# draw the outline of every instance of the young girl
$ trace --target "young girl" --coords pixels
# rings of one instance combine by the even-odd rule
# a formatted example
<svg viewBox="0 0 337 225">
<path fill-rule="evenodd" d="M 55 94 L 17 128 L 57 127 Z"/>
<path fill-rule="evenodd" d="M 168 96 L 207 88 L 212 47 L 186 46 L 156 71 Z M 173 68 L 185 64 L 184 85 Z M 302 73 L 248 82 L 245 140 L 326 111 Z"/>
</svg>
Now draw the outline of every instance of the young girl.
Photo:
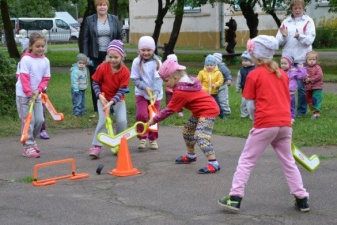
<svg viewBox="0 0 337 225">
<path fill-rule="evenodd" d="M 149 119 L 148 107 L 150 104 L 150 95 L 152 91 L 152 94 L 155 107 L 159 112 L 160 108 L 161 100 L 163 96 L 162 81 L 158 73 L 161 63 L 160 58 L 154 54 L 155 47 L 155 43 L 152 37 L 148 36 L 142 36 L 138 42 L 139 56 L 133 60 L 131 72 L 131 78 L 135 85 L 136 105 L 136 120 L 139 121 L 145 122 Z M 147 145 L 146 139 L 149 139 L 150 145 L 150 149 L 154 150 L 158 150 L 158 145 L 156 140 L 158 139 L 158 132 L 151 132 L 149 131 L 142 135 L 138 135 L 140 142 L 137 149 L 145 149 Z M 138 126 L 136 131 L 141 132 L 143 128 Z"/>
<path fill-rule="evenodd" d="M 101 63 L 92 77 L 93 83 L 93 89 L 97 98 L 98 98 L 97 103 L 98 112 L 99 116 L 97 126 L 93 137 L 92 146 L 89 150 L 90 152 L 90 156 L 94 159 L 99 158 L 101 152 L 102 144 L 98 141 L 97 136 L 106 129 L 105 125 L 106 117 L 104 112 L 105 108 L 109 110 L 112 105 L 116 118 L 116 134 L 117 134 L 125 130 L 127 126 L 126 105 L 124 99 L 124 95 L 129 84 L 130 74 L 129 69 L 124 65 L 123 60 L 125 55 L 124 50 L 124 44 L 119 40 L 114 40 L 110 42 L 107 51 L 107 56 L 111 60 Z M 103 109 L 103 103 L 107 103 Z"/>
<path fill-rule="evenodd" d="M 287 74 L 289 78 L 289 89 L 291 100 L 291 108 L 292 124 L 295 120 L 296 114 L 295 106 L 296 98 L 297 84 L 297 80 L 303 80 L 306 76 L 306 70 L 304 66 L 303 68 L 303 64 L 299 64 L 297 68 L 293 66 L 292 67 L 293 62 L 292 57 L 283 55 L 281 58 L 280 65 L 282 70 L 287 73 Z"/>
<path fill-rule="evenodd" d="M 230 211 L 235 212 L 239 212 L 241 200 L 244 196 L 244 190 L 249 178 L 251 171 L 267 147 L 271 144 L 278 157 L 284 172 L 291 194 L 295 196 L 295 204 L 300 211 L 305 212 L 310 210 L 309 206 L 307 202 L 309 194 L 303 186 L 302 178 L 291 152 L 291 141 L 292 133 L 290 109 L 289 87 L 289 79 L 285 72 L 279 69 L 277 63 L 272 60 L 274 53 L 278 48 L 278 43 L 275 37 L 264 35 L 260 35 L 248 41 L 247 47 L 253 61 L 257 68 L 249 73 L 247 78 L 243 95 L 249 102 L 249 110 L 254 114 L 254 124 L 251 130 L 240 158 L 233 178 L 232 185 L 229 195 L 218 201 L 218 204 Z"/>
<path fill-rule="evenodd" d="M 222 73 L 219 71 L 215 57 L 212 55 L 208 55 L 205 60 L 204 66 L 203 70 L 199 71 L 197 78 L 201 83 L 202 85 L 203 90 L 205 91 L 212 96 L 215 100 L 220 110 L 220 118 L 224 118 L 224 114 L 218 98 L 218 92 L 219 88 L 223 85 L 224 79 Z"/>
<path fill-rule="evenodd" d="M 166 107 L 172 98 L 173 93 L 173 89 L 168 87 L 168 86 L 165 87 L 166 103 Z M 176 62 L 178 63 L 178 59 L 176 55 L 175 54 L 171 54 L 167 56 L 167 59 L 171 59 Z M 183 117 L 183 109 L 182 109 L 178 112 L 178 116 Z"/>
<path fill-rule="evenodd" d="M 21 59 L 18 79 L 16 85 L 16 103 L 19 116 L 21 119 L 21 128 L 23 128 L 24 123 L 29 111 L 30 105 L 34 102 L 31 124 L 28 133 L 28 137 L 25 143 L 22 155 L 31 158 L 40 158 L 40 150 L 35 141 L 36 138 L 40 133 L 41 128 L 44 121 L 43 112 L 43 108 L 40 94 L 46 87 L 50 79 L 50 62 L 44 55 L 44 50 L 46 42 L 45 38 L 40 33 L 35 32 L 30 35 L 28 49 L 28 53 L 24 53 Z"/>
<path fill-rule="evenodd" d="M 200 169 L 198 173 L 214 173 L 220 169 L 219 163 L 217 162 L 213 146 L 210 141 L 215 120 L 219 113 L 219 109 L 213 97 L 204 91 L 203 92 L 201 83 L 196 79 L 187 75 L 185 71 L 186 67 L 180 65 L 171 59 L 167 59 L 163 64 L 159 71 L 160 76 L 166 85 L 167 86 L 173 89 L 173 95 L 171 100 L 165 109 L 161 110 L 154 118 L 148 121 L 148 127 L 163 120 L 172 114 L 179 111 L 183 107 L 184 107 L 192 112 L 192 114 L 185 125 L 183 131 L 183 136 L 187 150 L 187 154 L 176 159 L 176 164 L 189 164 L 196 161 L 195 144 L 197 143 L 206 156 L 208 160 L 207 166 Z"/>
<path fill-rule="evenodd" d="M 306 57 L 306 61 L 307 67 L 306 66 L 307 74 L 307 78 L 304 80 L 306 92 L 306 97 L 309 108 L 313 114 L 312 119 L 315 119 L 319 117 L 321 108 L 323 93 L 322 91 L 323 87 L 323 73 L 321 68 L 318 64 L 318 54 L 314 51 L 312 51 L 307 53 Z"/>
</svg>

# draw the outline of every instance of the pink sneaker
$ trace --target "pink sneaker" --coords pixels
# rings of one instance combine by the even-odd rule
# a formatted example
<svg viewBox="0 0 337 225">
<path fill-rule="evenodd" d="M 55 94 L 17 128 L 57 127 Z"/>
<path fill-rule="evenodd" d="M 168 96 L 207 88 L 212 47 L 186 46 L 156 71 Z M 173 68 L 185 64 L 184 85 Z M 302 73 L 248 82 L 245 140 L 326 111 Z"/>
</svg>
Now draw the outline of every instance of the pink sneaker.
<svg viewBox="0 0 337 225">
<path fill-rule="evenodd" d="M 33 158 L 40 158 L 40 157 L 39 153 L 37 153 L 32 144 L 31 146 L 24 148 L 22 155 L 26 157 Z"/>
<path fill-rule="evenodd" d="M 33 147 L 37 153 L 40 153 L 40 149 L 35 141 L 34 142 Z"/>
<path fill-rule="evenodd" d="M 91 147 L 90 150 L 89 148 L 90 154 L 89 154 L 91 158 L 92 156 L 92 159 L 96 159 L 99 158 L 101 151 L 101 146 L 93 146 L 95 147 Z"/>
</svg>

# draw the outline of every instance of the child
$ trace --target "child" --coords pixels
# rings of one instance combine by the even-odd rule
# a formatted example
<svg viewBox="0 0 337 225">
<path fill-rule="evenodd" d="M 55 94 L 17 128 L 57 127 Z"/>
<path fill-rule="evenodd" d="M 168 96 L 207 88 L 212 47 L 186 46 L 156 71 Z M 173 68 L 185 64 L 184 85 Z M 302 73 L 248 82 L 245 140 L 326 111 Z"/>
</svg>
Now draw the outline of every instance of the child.
<svg viewBox="0 0 337 225">
<path fill-rule="evenodd" d="M 159 73 L 165 84 L 169 87 L 173 89 L 173 95 L 171 100 L 165 109 L 161 110 L 153 119 L 149 120 L 148 127 L 163 120 L 172 114 L 179 111 L 183 106 L 192 112 L 191 116 L 188 120 L 183 129 L 183 136 L 187 150 L 187 154 L 176 159 L 176 164 L 189 164 L 198 160 L 194 149 L 196 142 L 206 156 L 208 160 L 207 166 L 200 169 L 199 173 L 205 174 L 210 173 L 214 173 L 220 170 L 219 162 L 218 164 L 213 147 L 210 141 L 215 120 L 219 113 L 219 109 L 214 99 L 209 94 L 202 90 L 202 84 L 196 79 L 187 75 L 185 71 L 186 67 L 180 65 L 171 59 L 167 59 L 163 64 L 159 71 Z"/>
<path fill-rule="evenodd" d="M 132 65 L 131 74 L 131 78 L 135 85 L 136 105 L 136 121 L 146 122 L 149 117 L 148 107 L 150 104 L 150 93 L 152 92 L 153 100 L 155 108 L 159 111 L 160 109 L 161 100 L 163 96 L 162 81 L 158 73 L 161 63 L 160 58 L 156 55 L 154 55 L 154 51 L 156 47 L 155 43 L 153 38 L 149 36 L 142 36 L 138 42 L 139 56 L 134 59 Z M 156 150 L 159 148 L 156 140 L 158 139 L 158 132 L 153 132 L 149 131 L 144 134 L 137 136 L 140 141 L 137 149 L 145 149 L 147 145 L 146 139 L 149 139 L 150 145 L 150 150 Z M 140 126 L 136 128 L 139 133 L 144 129 Z"/>
<path fill-rule="evenodd" d="M 24 148 L 22 155 L 26 157 L 35 158 L 40 158 L 40 150 L 35 141 L 36 138 L 39 134 L 44 121 L 43 112 L 43 108 L 40 94 L 46 87 L 50 79 L 50 62 L 44 55 L 44 50 L 46 42 L 45 37 L 34 31 L 29 38 L 28 53 L 24 53 L 21 58 L 20 63 L 19 75 L 16 84 L 16 103 L 19 116 L 21 119 L 21 127 L 23 128 L 25 120 L 29 111 L 30 105 L 34 102 L 31 124 L 28 131 L 28 137 L 25 143 L 23 143 Z"/>
<path fill-rule="evenodd" d="M 253 62 L 252 61 L 250 54 L 246 51 L 241 55 L 242 66 L 239 71 L 237 75 L 236 90 L 237 93 L 239 93 L 241 88 L 242 92 L 243 93 L 247 76 L 249 72 L 255 69 L 255 66 Z M 252 121 L 252 117 L 249 113 L 247 107 L 247 103 L 246 99 L 242 96 L 240 108 L 241 114 L 241 118 L 245 118 L 249 116 L 249 117 Z"/>
<path fill-rule="evenodd" d="M 244 188 L 248 181 L 250 173 L 257 162 L 270 143 L 278 156 L 280 162 L 290 189 L 290 193 L 295 196 L 295 204 L 300 211 L 305 212 L 310 210 L 309 206 L 307 202 L 309 194 L 303 187 L 302 178 L 291 152 L 291 142 L 292 134 L 289 91 L 289 79 L 285 72 L 278 68 L 278 64 L 272 60 L 274 53 L 278 48 L 278 42 L 274 36 L 260 35 L 248 41 L 247 48 L 253 61 L 257 68 L 249 73 L 243 94 L 249 103 L 249 109 L 252 113 L 254 122 L 253 128 L 250 130 L 249 135 L 244 148 L 242 152 L 233 178 L 232 185 L 229 195 L 218 201 L 218 204 L 230 211 L 235 212 L 239 212 L 241 200 L 244 196 Z"/>
<path fill-rule="evenodd" d="M 217 103 L 220 110 L 220 118 L 224 114 L 219 102 L 218 95 L 218 90 L 222 85 L 224 81 L 223 75 L 221 73 L 218 69 L 215 57 L 212 55 L 208 55 L 205 60 L 204 69 L 200 71 L 199 72 L 197 78 L 199 80 L 202 85 L 202 89 L 208 93 L 214 98 Z"/>
<path fill-rule="evenodd" d="M 89 150 L 91 159 L 96 159 L 100 157 L 102 145 L 97 138 L 98 134 L 106 130 L 105 124 L 106 118 L 104 111 L 106 109 L 110 110 L 111 105 L 112 106 L 116 117 L 116 134 L 120 133 L 127 128 L 126 105 L 124 99 L 124 95 L 129 84 L 130 76 L 129 69 L 124 65 L 123 60 L 125 55 L 124 48 L 124 44 L 119 40 L 114 40 L 110 42 L 107 50 L 107 54 L 110 60 L 100 64 L 96 71 L 92 76 L 93 84 L 93 89 L 98 99 L 97 104 L 99 117 L 95 132 L 93 137 L 92 146 Z M 103 103 L 107 103 L 103 109 Z"/>
<path fill-rule="evenodd" d="M 229 115 L 231 114 L 231 110 L 229 105 L 228 86 L 231 86 L 232 80 L 231 72 L 230 71 L 224 62 L 222 62 L 222 54 L 220 53 L 214 53 L 213 56 L 215 57 L 217 64 L 218 68 L 222 74 L 224 79 L 224 81 L 223 85 L 219 88 L 218 93 L 219 102 L 223 113 L 220 117 L 226 119 L 225 115 Z"/>
<path fill-rule="evenodd" d="M 280 65 L 282 70 L 287 73 L 287 74 L 289 78 L 289 88 L 291 100 L 291 109 L 292 123 L 295 121 L 296 113 L 295 107 L 297 86 L 297 80 L 303 80 L 306 76 L 306 70 L 303 66 L 303 64 L 299 64 L 297 69 L 296 67 L 292 66 L 293 62 L 293 58 L 285 55 L 281 57 Z"/>
<path fill-rule="evenodd" d="M 46 131 L 46 120 L 45 113 L 45 109 L 43 106 L 43 113 L 44 121 L 41 128 L 40 133 L 40 138 L 43 139 L 48 139 L 50 138 L 47 132 Z M 29 38 L 24 38 L 21 43 L 22 47 L 21 50 L 22 55 L 29 52 Z M 20 70 L 20 62 L 19 62 L 17 67 L 16 78 L 20 77 L 19 76 Z M 41 92 L 46 93 L 46 88 Z"/>
<path fill-rule="evenodd" d="M 314 51 L 312 51 L 307 53 L 306 58 L 306 62 L 307 78 L 304 80 L 306 92 L 306 97 L 308 105 L 310 110 L 313 114 L 312 119 L 316 119 L 316 118 L 320 117 L 320 113 L 322 101 L 323 93 L 322 91 L 323 87 L 323 73 L 321 68 L 318 64 L 318 54 Z"/>
<path fill-rule="evenodd" d="M 173 89 L 168 87 L 168 86 L 165 87 L 166 101 L 166 106 L 167 106 L 171 99 L 173 94 Z M 176 62 L 178 63 L 178 60 L 176 55 L 175 54 L 171 54 L 167 56 L 167 59 L 171 59 Z M 178 116 L 183 117 L 183 109 L 182 109 L 178 112 Z"/>
<path fill-rule="evenodd" d="M 76 59 L 76 63 L 73 64 L 70 70 L 71 72 L 71 91 L 73 107 L 73 115 L 77 116 L 81 116 L 86 114 L 85 101 L 85 90 L 87 89 L 88 85 L 88 77 L 87 79 L 88 70 L 86 66 L 87 60 L 87 56 L 81 53 L 79 54 L 78 54 Z"/>
</svg>

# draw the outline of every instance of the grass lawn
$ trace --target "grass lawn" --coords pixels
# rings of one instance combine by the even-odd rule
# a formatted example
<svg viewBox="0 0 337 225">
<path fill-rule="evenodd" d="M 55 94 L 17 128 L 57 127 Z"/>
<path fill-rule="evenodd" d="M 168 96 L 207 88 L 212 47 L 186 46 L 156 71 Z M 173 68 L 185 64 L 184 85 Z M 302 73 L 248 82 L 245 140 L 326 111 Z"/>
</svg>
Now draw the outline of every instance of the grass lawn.
<svg viewBox="0 0 337 225">
<path fill-rule="evenodd" d="M 337 145 L 337 140 L 334 134 L 337 130 L 337 123 L 335 123 L 337 95 L 326 93 L 324 95 L 321 114 L 321 118 L 312 121 L 310 113 L 308 116 L 296 119 L 293 128 L 293 140 L 296 145 L 301 146 L 310 146 Z M 62 129 L 83 128 L 92 128 L 94 131 L 97 121 L 97 117 L 91 120 L 89 117 L 93 112 L 90 89 L 86 90 L 87 116 L 76 118 L 72 115 L 72 107 L 70 89 L 70 77 L 69 73 L 53 73 L 48 88 L 47 93 L 56 110 L 65 114 L 65 121 L 58 123 L 53 121 L 47 112 L 47 127 L 48 131 L 51 135 L 58 132 Z M 241 94 L 235 92 L 235 86 L 230 86 L 229 90 L 230 106 L 232 111 L 232 115 L 228 116 L 228 121 L 217 119 L 214 129 L 214 133 L 227 136 L 233 136 L 246 138 L 253 123 L 248 119 L 240 119 L 240 112 Z M 69 68 L 76 58 L 77 52 L 61 49 L 65 46 L 57 45 L 58 50 L 53 51 L 54 47 L 50 45 L 47 55 L 51 63 L 51 66 L 61 66 Z M 196 75 L 203 67 L 204 59 L 204 54 L 182 54 L 178 55 L 180 64 L 187 66 L 187 72 L 192 75 Z M 1 124 L 0 131 L 0 137 L 16 135 L 20 138 L 20 122 L 15 111 L 14 115 L 0 117 Z M 336 59 L 320 59 L 324 74 L 324 82 L 333 81 L 337 82 L 337 76 L 334 71 L 337 71 Z M 130 82 L 130 93 L 126 95 L 126 100 L 128 112 L 128 121 L 130 127 L 135 123 L 135 106 L 134 87 L 132 82 Z M 184 109 L 184 118 L 179 117 L 175 114 L 160 123 L 163 126 L 182 126 L 186 121 L 190 113 Z M 240 65 L 229 65 L 232 75 L 236 75 Z M 136 57 L 136 54 L 131 53 L 127 55 L 128 60 Z M 125 63 L 130 69 L 132 63 Z M 164 107 L 164 98 L 162 102 L 162 107 Z M 78 45 L 72 44 L 72 48 Z M 15 100 L 13 99 L 13 105 Z"/>
</svg>

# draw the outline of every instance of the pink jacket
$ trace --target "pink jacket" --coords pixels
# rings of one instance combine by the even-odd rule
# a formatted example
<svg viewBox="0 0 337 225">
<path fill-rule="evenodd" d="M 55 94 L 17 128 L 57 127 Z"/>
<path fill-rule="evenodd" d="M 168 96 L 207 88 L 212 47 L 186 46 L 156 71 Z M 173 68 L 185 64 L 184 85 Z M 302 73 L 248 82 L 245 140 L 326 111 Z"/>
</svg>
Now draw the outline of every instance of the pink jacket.
<svg viewBox="0 0 337 225">
<path fill-rule="evenodd" d="M 312 90 L 323 89 L 323 73 L 321 68 L 319 65 L 309 66 L 307 65 L 306 69 L 307 71 L 307 79 L 308 77 L 310 81 L 307 84 L 305 81 L 305 89 L 308 90 Z"/>
</svg>

